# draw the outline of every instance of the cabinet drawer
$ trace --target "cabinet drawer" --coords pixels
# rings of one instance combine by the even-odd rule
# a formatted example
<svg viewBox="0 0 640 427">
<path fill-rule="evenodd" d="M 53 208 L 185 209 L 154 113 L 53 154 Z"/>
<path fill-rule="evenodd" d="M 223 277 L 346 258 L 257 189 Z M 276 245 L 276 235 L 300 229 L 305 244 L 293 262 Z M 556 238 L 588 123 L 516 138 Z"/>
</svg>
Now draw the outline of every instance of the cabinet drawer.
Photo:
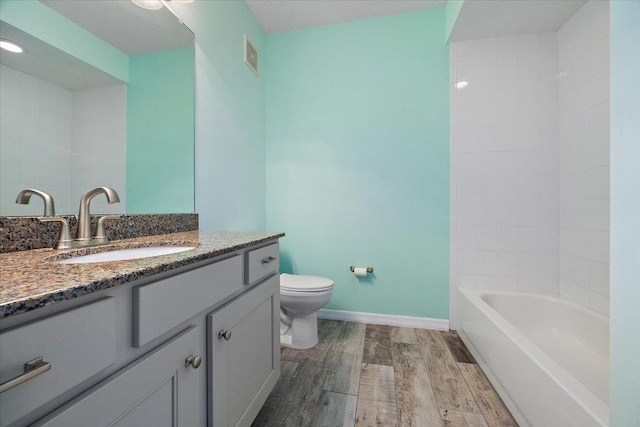
<svg viewBox="0 0 640 427">
<path fill-rule="evenodd" d="M 275 243 L 270 245 L 247 252 L 245 264 L 245 285 L 253 284 L 266 277 L 278 271 L 279 265 L 279 243 Z"/>
<path fill-rule="evenodd" d="M 133 345 L 139 348 L 166 332 L 186 321 L 200 312 L 215 305 L 231 295 L 242 289 L 242 258 L 239 254 L 229 258 L 156 282 L 133 288 Z"/>
<path fill-rule="evenodd" d="M 39 357 L 51 365 L 50 369 L 0 394 L 0 426 L 8 425 L 57 396 L 91 377 L 115 362 L 115 315 L 113 299 L 107 298 L 87 305 L 60 313 L 4 332 L 0 336 L 0 378 L 3 383 L 24 373 L 25 363 Z"/>
</svg>

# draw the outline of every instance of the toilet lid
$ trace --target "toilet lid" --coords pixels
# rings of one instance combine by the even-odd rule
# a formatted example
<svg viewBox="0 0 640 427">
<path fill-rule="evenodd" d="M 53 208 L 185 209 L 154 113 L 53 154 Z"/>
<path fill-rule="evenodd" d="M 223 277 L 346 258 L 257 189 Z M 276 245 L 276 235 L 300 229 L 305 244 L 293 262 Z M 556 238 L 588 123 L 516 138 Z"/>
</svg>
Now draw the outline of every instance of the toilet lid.
<svg viewBox="0 0 640 427">
<path fill-rule="evenodd" d="M 287 291 L 302 292 L 320 291 L 330 289 L 333 287 L 334 282 L 327 278 L 316 276 L 298 275 L 294 275 L 283 273 L 280 277 L 280 288 Z"/>
</svg>

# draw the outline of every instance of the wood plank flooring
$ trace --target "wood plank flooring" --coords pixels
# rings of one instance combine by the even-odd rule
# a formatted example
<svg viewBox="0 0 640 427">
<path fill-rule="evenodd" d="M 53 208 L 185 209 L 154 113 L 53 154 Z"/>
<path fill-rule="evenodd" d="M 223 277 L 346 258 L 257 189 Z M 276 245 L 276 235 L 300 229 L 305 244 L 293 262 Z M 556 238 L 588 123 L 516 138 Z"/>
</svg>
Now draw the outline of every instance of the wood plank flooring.
<svg viewBox="0 0 640 427">
<path fill-rule="evenodd" d="M 426 427 L 517 427 L 517 424 L 456 333 L 345 322 L 320 319 L 318 327 L 320 343 L 315 347 L 307 350 L 281 349 L 282 373 L 280 379 L 251 426 L 296 427 L 399 426 Z"/>
</svg>

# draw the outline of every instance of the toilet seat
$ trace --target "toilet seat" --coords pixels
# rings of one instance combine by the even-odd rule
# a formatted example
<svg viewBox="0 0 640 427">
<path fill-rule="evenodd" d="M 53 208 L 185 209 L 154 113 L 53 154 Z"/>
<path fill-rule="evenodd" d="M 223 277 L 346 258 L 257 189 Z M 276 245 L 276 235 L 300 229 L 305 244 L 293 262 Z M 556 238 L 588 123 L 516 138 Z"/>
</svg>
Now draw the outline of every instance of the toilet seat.
<svg viewBox="0 0 640 427">
<path fill-rule="evenodd" d="M 315 292 L 324 291 L 332 289 L 334 282 L 331 280 L 323 277 L 299 275 L 294 275 L 283 273 L 280 277 L 280 288 L 282 291 L 293 292 Z"/>
</svg>

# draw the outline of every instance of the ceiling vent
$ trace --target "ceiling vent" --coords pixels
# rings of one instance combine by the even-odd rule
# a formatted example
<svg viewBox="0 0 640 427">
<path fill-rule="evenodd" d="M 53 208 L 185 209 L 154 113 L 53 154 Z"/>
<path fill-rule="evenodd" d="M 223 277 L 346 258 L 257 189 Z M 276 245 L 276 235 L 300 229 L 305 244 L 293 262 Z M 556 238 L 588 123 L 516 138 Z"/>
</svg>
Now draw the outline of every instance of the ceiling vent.
<svg viewBox="0 0 640 427">
<path fill-rule="evenodd" d="M 246 35 L 244 37 L 244 62 L 258 75 L 258 52 L 248 39 Z"/>
</svg>

